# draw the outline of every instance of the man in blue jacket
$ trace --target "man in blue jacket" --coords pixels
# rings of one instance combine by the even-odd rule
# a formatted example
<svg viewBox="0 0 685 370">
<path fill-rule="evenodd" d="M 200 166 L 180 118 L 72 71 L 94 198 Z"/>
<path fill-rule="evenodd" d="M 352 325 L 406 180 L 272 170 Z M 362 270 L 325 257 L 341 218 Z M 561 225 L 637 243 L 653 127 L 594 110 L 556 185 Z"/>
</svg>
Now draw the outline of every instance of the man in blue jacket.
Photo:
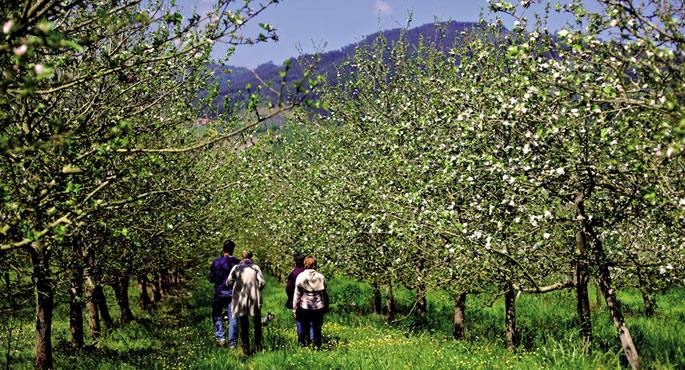
<svg viewBox="0 0 685 370">
<path fill-rule="evenodd" d="M 228 343 L 231 348 L 236 348 L 238 329 L 238 321 L 232 314 L 232 309 L 231 304 L 233 291 L 233 287 L 226 285 L 227 277 L 234 266 L 239 264 L 240 260 L 233 256 L 235 244 L 232 240 L 226 240 L 223 245 L 223 255 L 212 262 L 208 278 L 214 285 L 214 296 L 212 308 L 212 319 L 214 327 L 216 343 L 220 346 L 225 346 L 226 342 L 222 315 L 225 309 L 228 313 Z"/>
</svg>

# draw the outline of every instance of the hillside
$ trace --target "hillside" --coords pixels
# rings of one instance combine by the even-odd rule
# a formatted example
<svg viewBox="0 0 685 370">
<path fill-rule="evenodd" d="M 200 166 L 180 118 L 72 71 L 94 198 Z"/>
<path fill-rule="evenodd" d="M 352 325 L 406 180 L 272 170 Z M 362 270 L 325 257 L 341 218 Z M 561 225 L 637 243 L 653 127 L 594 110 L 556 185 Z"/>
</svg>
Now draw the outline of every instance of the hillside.
<svg viewBox="0 0 685 370">
<path fill-rule="evenodd" d="M 371 45 L 378 37 L 382 36 L 389 42 L 398 41 L 403 31 L 410 44 L 417 45 L 421 39 L 427 42 L 435 42 L 445 47 L 453 46 L 462 36 L 462 32 L 476 28 L 479 24 L 472 22 L 447 22 L 426 24 L 410 29 L 396 28 L 368 35 L 358 42 L 350 44 L 339 49 L 318 54 L 320 59 L 316 67 L 315 72 L 326 76 L 330 79 L 334 78 L 337 69 L 344 61 L 353 56 L 357 48 Z M 215 66 L 220 84 L 220 93 L 219 104 L 223 104 L 224 97 L 229 95 L 232 101 L 241 101 L 246 98 L 245 87 L 248 83 L 254 88 L 262 84 L 255 75 L 256 74 L 265 82 L 278 87 L 282 78 L 278 74 L 283 70 L 284 66 L 269 62 L 260 65 L 253 70 L 244 67 L 226 66 Z M 287 82 L 297 81 L 302 78 L 303 71 L 297 60 L 308 60 L 314 57 L 313 55 L 305 55 L 291 58 L 291 68 L 287 77 Z M 264 90 L 263 93 L 272 97 L 274 94 Z"/>
</svg>

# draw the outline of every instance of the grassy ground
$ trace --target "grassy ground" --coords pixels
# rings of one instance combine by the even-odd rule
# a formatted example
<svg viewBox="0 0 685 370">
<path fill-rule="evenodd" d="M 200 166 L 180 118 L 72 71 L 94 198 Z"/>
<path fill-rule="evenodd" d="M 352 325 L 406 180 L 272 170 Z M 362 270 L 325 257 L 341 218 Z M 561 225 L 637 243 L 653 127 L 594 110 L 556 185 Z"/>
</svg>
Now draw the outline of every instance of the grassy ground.
<svg viewBox="0 0 685 370">
<path fill-rule="evenodd" d="M 277 317 L 265 330 L 264 351 L 246 359 L 239 351 L 214 346 L 211 327 L 211 287 L 198 278 L 198 285 L 178 296 L 169 298 L 152 314 L 136 311 L 137 322 L 114 329 L 97 343 L 90 341 L 85 352 L 73 353 L 68 346 L 67 305 L 58 307 L 54 329 L 55 347 L 55 364 L 57 368 L 100 369 L 233 369 L 404 369 L 421 368 L 452 369 L 457 368 L 470 369 L 541 368 L 598 369 L 619 368 L 624 365 L 608 314 L 602 307 L 596 308 L 593 314 L 594 343 L 589 354 L 579 346 L 575 318 L 575 302 L 570 292 L 559 292 L 542 296 L 522 295 L 517 302 L 518 325 L 521 337 L 521 347 L 514 353 L 504 350 L 503 331 L 503 303 L 497 302 L 491 307 L 483 306 L 472 296 L 467 303 L 467 341 L 458 343 L 449 339 L 452 306 L 450 297 L 440 294 L 429 295 L 428 324 L 422 330 L 412 330 L 415 324 L 411 317 L 390 325 L 385 323 L 384 317 L 369 313 L 372 295 L 369 286 L 344 279 L 330 279 L 333 308 L 324 325 L 324 349 L 318 352 L 297 347 L 293 320 L 283 306 L 285 295 L 280 284 L 268 277 L 263 314 L 270 310 Z M 643 361 L 648 368 L 685 368 L 685 306 L 683 290 L 673 290 L 658 299 L 659 308 L 655 318 L 643 319 L 640 296 L 633 292 L 624 292 L 620 297 L 625 306 L 629 325 Z M 33 322 L 27 320 L 20 325 L 20 345 L 13 355 L 12 368 L 31 368 Z M 400 310 L 408 311 L 413 299 L 411 292 L 398 289 L 397 296 Z M 118 317 L 116 307 L 112 304 L 113 316 Z"/>
</svg>

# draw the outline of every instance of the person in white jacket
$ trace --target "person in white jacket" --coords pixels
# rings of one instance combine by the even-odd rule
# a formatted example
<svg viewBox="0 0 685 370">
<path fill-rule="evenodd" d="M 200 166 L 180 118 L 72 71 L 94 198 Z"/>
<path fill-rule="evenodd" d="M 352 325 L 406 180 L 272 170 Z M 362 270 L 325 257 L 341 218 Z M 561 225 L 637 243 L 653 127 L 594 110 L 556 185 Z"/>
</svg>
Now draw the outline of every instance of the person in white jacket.
<svg viewBox="0 0 685 370">
<path fill-rule="evenodd" d="M 226 281 L 226 286 L 233 287 L 232 304 L 232 312 L 234 316 L 238 318 L 240 327 L 240 336 L 243 353 L 247 355 L 251 354 L 249 343 L 249 316 L 253 317 L 255 347 L 255 351 L 260 351 L 262 342 L 261 312 L 262 300 L 262 291 L 265 285 L 265 280 L 259 267 L 252 262 L 252 253 L 246 250 L 242 254 L 242 261 L 232 269 Z"/>
<path fill-rule="evenodd" d="M 326 288 L 326 280 L 324 276 L 315 270 L 317 264 L 314 256 L 307 256 L 304 261 L 305 270 L 297 276 L 293 301 L 293 310 L 295 317 L 302 329 L 298 334 L 298 341 L 301 346 L 308 346 L 311 341 L 318 350 L 321 346 L 322 336 L 322 328 L 324 316 L 329 307 L 329 303 L 328 294 Z M 313 338 L 310 338 L 310 328 L 313 328 Z"/>
</svg>

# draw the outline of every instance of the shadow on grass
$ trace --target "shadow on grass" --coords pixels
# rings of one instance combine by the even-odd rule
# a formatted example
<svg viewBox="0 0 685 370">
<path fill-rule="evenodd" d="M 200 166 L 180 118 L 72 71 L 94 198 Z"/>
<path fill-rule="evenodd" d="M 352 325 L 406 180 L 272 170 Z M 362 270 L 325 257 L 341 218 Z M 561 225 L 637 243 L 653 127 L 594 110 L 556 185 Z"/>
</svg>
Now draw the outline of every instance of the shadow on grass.
<svg viewBox="0 0 685 370">
<path fill-rule="evenodd" d="M 321 351 L 299 348 L 291 312 L 283 307 L 285 296 L 283 289 L 273 278 L 267 276 L 263 312 L 272 311 L 276 317 L 264 331 L 263 351 L 249 357 L 242 356 L 241 351 L 215 347 L 211 321 L 212 286 L 202 280 L 192 290 L 167 297 L 152 313 L 135 311 L 136 321 L 116 328 L 80 352 L 71 350 L 68 338 L 68 317 L 63 309 L 56 318 L 60 332 L 56 336 L 55 367 L 75 369 L 184 368 L 219 369 L 234 368 L 365 368 L 393 368 L 408 360 L 417 365 L 433 364 L 437 367 L 448 368 L 458 360 L 463 368 L 475 367 L 490 368 L 504 367 L 504 359 L 519 368 L 535 368 L 540 366 L 558 368 L 620 367 L 622 363 L 621 348 L 605 306 L 593 309 L 593 343 L 588 353 L 580 344 L 575 314 L 575 303 L 571 293 L 561 292 L 542 296 L 522 295 L 516 303 L 520 345 L 515 354 L 504 350 L 504 308 L 501 300 L 489 305 L 475 296 L 469 298 L 466 309 L 466 341 L 457 343 L 450 340 L 453 303 L 448 295 L 434 292 L 429 294 L 429 306 L 425 320 L 420 320 L 413 311 L 414 293 L 400 287 L 396 288 L 398 321 L 388 325 L 383 315 L 372 314 L 373 293 L 369 285 L 342 278 L 331 280 L 330 288 L 334 307 L 326 316 L 323 331 L 323 346 Z M 628 325 L 645 364 L 654 368 L 682 368 L 685 363 L 685 337 L 680 336 L 685 327 L 684 309 L 681 301 L 684 291 L 677 290 L 663 298 L 654 318 L 642 318 L 638 299 L 628 300 Z M 21 355 L 18 368 L 31 368 L 31 360 L 23 353 L 32 350 L 29 338 Z"/>
</svg>

